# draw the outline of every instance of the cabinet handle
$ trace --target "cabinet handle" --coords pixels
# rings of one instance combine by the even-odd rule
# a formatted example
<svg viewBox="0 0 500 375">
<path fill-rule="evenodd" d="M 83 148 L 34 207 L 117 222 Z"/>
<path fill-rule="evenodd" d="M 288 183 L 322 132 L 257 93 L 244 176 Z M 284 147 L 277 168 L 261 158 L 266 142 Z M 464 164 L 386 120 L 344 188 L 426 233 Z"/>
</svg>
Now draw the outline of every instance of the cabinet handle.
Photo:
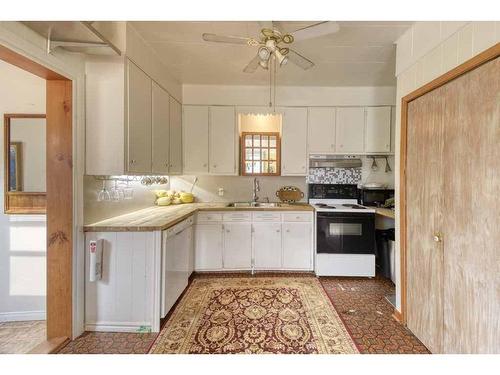
<svg viewBox="0 0 500 375">
<path fill-rule="evenodd" d="M 230 230 L 228 229 L 225 231 L 228 233 L 230 233 Z"/>
<path fill-rule="evenodd" d="M 291 231 L 288 229 L 285 231 L 288 233 Z"/>
<path fill-rule="evenodd" d="M 207 164 L 203 164 L 203 167 L 207 167 Z"/>
<path fill-rule="evenodd" d="M 131 161 L 130 159 L 130 164 L 135 164 L 136 162 L 135 158 L 134 160 L 133 158 Z"/>
<path fill-rule="evenodd" d="M 214 164 L 213 167 L 214 168 L 216 168 L 218 166 Z"/>
<path fill-rule="evenodd" d="M 278 229 L 275 231 L 279 233 L 281 231 Z"/>
</svg>

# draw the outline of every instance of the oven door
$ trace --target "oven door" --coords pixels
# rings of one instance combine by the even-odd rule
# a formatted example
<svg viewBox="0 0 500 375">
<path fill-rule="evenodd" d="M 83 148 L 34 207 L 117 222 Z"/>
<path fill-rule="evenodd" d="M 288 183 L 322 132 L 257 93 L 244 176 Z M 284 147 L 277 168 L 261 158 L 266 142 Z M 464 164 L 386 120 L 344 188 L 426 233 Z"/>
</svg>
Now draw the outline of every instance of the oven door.
<svg viewBox="0 0 500 375">
<path fill-rule="evenodd" d="M 371 213 L 333 213 L 317 212 L 317 253 L 336 254 L 375 254 L 375 215 Z"/>
</svg>

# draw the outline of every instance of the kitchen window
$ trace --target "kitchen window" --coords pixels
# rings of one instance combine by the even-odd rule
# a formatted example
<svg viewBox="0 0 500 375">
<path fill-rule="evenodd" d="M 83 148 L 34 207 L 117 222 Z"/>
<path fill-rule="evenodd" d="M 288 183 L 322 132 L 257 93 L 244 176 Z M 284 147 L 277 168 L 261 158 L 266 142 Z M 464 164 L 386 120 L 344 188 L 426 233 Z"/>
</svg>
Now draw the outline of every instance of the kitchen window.
<svg viewBox="0 0 500 375">
<path fill-rule="evenodd" d="M 280 134 L 275 132 L 243 132 L 241 135 L 241 174 L 243 175 L 280 176 Z"/>
</svg>

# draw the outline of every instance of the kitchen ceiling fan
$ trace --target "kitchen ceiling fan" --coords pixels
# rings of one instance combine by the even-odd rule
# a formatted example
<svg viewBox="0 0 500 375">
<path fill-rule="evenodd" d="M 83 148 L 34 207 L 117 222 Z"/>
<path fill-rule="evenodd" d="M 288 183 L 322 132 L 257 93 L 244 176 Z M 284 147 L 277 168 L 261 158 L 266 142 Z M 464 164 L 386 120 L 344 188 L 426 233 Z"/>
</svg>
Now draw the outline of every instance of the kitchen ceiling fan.
<svg viewBox="0 0 500 375">
<path fill-rule="evenodd" d="M 295 42 L 310 39 L 334 33 L 338 31 L 339 27 L 336 22 L 326 21 L 316 23 L 299 29 L 289 33 L 284 30 L 282 22 L 271 21 L 259 22 L 262 27 L 260 39 L 235 36 L 228 36 L 205 33 L 202 36 L 203 40 L 211 42 L 246 45 L 259 48 L 256 55 L 247 65 L 243 70 L 245 73 L 254 73 L 259 66 L 268 71 L 272 57 L 281 66 L 291 62 L 303 69 L 306 70 L 314 66 L 313 62 L 288 46 Z"/>
</svg>

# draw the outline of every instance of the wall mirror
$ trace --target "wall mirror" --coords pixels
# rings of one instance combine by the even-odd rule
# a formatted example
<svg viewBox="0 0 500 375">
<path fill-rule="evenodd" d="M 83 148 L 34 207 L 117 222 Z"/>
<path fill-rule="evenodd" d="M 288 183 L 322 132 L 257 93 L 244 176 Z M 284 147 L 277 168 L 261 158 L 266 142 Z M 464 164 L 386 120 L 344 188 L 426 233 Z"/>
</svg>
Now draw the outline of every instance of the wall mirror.
<svg viewBox="0 0 500 375">
<path fill-rule="evenodd" d="M 46 114 L 4 114 L 4 209 L 6 214 L 46 214 Z"/>
</svg>

